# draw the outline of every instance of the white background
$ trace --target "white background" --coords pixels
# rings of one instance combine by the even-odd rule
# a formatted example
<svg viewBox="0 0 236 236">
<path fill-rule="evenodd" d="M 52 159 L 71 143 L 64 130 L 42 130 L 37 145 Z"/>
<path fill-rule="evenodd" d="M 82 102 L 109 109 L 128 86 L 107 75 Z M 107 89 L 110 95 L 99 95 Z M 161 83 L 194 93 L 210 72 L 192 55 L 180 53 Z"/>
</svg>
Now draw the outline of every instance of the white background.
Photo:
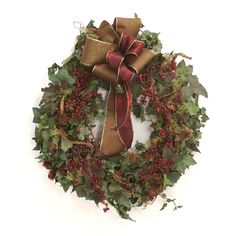
<svg viewBox="0 0 236 236">
<path fill-rule="evenodd" d="M 149 1 L 140 0 L 94 1 L 26 0 L 1 0 L 0 5 L 0 89 L 0 143 L 1 151 L 0 174 L 0 236 L 15 235 L 95 235 L 99 236 L 114 235 L 186 235 L 236 235 L 235 223 L 236 201 L 235 187 L 236 143 L 235 89 L 236 85 L 235 66 L 236 46 L 235 25 L 236 19 L 234 1 L 227 0 L 219 1 L 161 0 Z M 75 194 L 65 194 L 60 187 L 47 179 L 47 172 L 34 158 L 38 154 L 32 151 L 34 144 L 32 140 L 34 129 L 32 122 L 32 107 L 37 105 L 41 96 L 40 88 L 47 85 L 47 68 L 54 62 L 60 62 L 70 54 L 78 31 L 72 24 L 74 20 L 83 21 L 85 26 L 92 17 L 99 24 L 104 18 L 112 23 L 114 16 L 132 17 L 134 12 L 138 13 L 149 30 L 161 33 L 160 37 L 163 43 L 165 51 L 183 52 L 193 57 L 191 62 L 194 66 L 194 71 L 208 90 L 210 99 L 204 99 L 200 102 L 207 108 L 210 119 L 203 133 L 200 148 L 202 153 L 196 157 L 199 165 L 193 166 L 169 193 L 171 197 L 175 197 L 184 207 L 174 213 L 171 208 L 159 213 L 161 203 L 158 199 L 153 205 L 144 209 L 133 209 L 131 215 L 137 222 L 121 220 L 113 209 L 105 213 L 91 202 L 76 198 Z"/>
</svg>

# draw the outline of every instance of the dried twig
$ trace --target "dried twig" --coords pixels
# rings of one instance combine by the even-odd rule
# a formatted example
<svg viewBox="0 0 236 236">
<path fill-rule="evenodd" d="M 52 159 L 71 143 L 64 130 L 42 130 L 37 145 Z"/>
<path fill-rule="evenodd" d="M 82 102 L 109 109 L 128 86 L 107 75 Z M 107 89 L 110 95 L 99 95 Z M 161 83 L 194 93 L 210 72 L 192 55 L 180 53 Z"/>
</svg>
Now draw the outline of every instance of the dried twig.
<svg viewBox="0 0 236 236">
<path fill-rule="evenodd" d="M 65 97 L 65 95 L 63 95 L 60 102 L 60 115 L 63 115 L 64 113 L 64 105 L 65 101 L 64 103 Z"/>
<path fill-rule="evenodd" d="M 93 148 L 93 145 L 91 143 L 80 141 L 71 141 L 72 144 L 79 145 L 83 145 L 87 146 L 91 148 Z"/>
<path fill-rule="evenodd" d="M 175 53 L 176 56 L 180 56 L 187 59 L 191 60 L 193 58 L 186 55 L 183 53 Z"/>
</svg>

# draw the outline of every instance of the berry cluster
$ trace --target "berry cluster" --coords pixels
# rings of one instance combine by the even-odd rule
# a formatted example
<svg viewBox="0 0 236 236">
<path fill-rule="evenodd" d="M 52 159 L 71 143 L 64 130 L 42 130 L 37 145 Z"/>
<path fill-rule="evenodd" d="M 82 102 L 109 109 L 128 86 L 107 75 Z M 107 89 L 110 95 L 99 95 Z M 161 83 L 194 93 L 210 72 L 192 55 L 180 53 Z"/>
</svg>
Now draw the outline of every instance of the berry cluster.
<svg viewBox="0 0 236 236">
<path fill-rule="evenodd" d="M 172 60 L 171 63 L 169 63 L 159 66 L 157 72 L 160 78 L 163 79 L 170 77 L 175 77 L 176 63 L 176 61 L 174 60 Z"/>
<path fill-rule="evenodd" d="M 48 161 L 45 161 L 42 163 L 43 167 L 44 167 L 49 170 L 48 177 L 50 180 L 54 180 L 56 175 L 56 171 L 55 168 L 52 168 L 52 163 Z"/>
<path fill-rule="evenodd" d="M 141 83 L 143 87 L 144 88 L 146 89 L 152 87 L 154 83 L 154 81 L 150 75 L 148 74 L 150 73 L 145 72 L 143 73 L 141 73 L 137 75 L 137 81 Z"/>
<path fill-rule="evenodd" d="M 96 92 L 93 91 L 86 94 L 82 93 L 86 88 L 88 85 L 88 80 L 91 75 L 89 72 L 81 71 L 82 72 L 77 72 L 71 73 L 77 78 L 75 86 L 70 94 L 66 97 L 65 104 L 65 109 L 67 116 L 77 120 L 82 120 L 84 117 L 85 113 L 83 112 L 84 108 L 87 104 L 90 98 L 96 96 Z"/>
<path fill-rule="evenodd" d="M 154 159 L 149 165 L 148 167 L 139 173 L 139 177 L 140 181 L 149 181 L 154 175 L 155 174 L 166 173 L 170 171 L 172 166 L 174 163 L 175 162 L 171 159 L 167 159 L 167 160 L 162 157 L 162 156 L 157 153 L 155 158 Z"/>
<path fill-rule="evenodd" d="M 101 163 L 98 163 L 98 159 L 95 159 L 92 158 L 88 160 L 87 158 L 80 158 L 79 161 L 79 165 L 82 175 L 87 177 L 91 185 L 91 186 L 95 193 L 97 193 L 100 202 L 103 202 L 105 198 L 104 193 L 102 189 L 103 185 L 103 181 L 101 177 L 96 174 L 98 172 L 96 171 L 91 171 L 91 166 L 101 167 Z M 93 163 L 94 161 L 95 160 L 95 163 Z"/>
</svg>

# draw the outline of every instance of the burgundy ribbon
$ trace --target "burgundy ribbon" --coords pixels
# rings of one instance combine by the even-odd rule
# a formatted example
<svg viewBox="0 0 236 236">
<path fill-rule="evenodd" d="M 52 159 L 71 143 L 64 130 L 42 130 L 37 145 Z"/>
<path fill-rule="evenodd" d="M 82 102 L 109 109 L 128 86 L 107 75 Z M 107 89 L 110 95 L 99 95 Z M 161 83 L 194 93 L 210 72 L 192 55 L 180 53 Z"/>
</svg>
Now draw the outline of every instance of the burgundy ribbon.
<svg viewBox="0 0 236 236">
<path fill-rule="evenodd" d="M 108 52 L 106 59 L 107 62 L 110 66 L 117 74 L 117 83 L 121 84 L 125 91 L 125 94 L 116 93 L 115 104 L 116 119 L 117 127 L 115 127 L 123 143 L 127 149 L 131 147 L 132 142 L 133 138 L 133 131 L 131 119 L 131 109 L 132 95 L 130 85 L 130 81 L 137 72 L 135 69 L 126 64 L 126 59 L 132 55 L 136 57 L 140 55 L 145 44 L 141 41 L 136 40 L 134 36 L 125 34 L 122 33 L 120 39 L 118 50 Z"/>
</svg>

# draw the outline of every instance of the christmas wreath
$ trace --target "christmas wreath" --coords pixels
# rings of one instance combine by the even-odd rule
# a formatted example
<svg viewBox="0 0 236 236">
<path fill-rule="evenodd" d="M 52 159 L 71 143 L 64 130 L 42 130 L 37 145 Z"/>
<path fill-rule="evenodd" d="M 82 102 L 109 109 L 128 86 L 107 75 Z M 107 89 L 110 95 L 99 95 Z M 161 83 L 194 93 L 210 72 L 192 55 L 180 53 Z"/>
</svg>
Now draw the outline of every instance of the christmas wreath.
<svg viewBox="0 0 236 236">
<path fill-rule="evenodd" d="M 99 28 L 95 27 L 92 20 L 86 28 L 81 28 L 74 51 L 70 57 L 65 60 L 61 66 L 55 63 L 47 70 L 50 82 L 47 87 L 42 89 L 43 93 L 39 106 L 33 109 L 36 126 L 34 139 L 36 143 L 35 150 L 40 150 L 39 160 L 48 171 L 49 179 L 59 182 L 65 191 L 69 189 L 76 192 L 79 197 L 84 197 L 89 200 L 93 200 L 97 204 L 104 204 L 104 213 L 109 209 L 109 205 L 114 206 L 122 218 L 130 219 L 129 212 L 133 206 L 142 206 L 152 202 L 160 195 L 163 199 L 163 210 L 170 201 L 174 204 L 174 210 L 182 206 L 177 206 L 174 200 L 167 197 L 164 191 L 168 186 L 173 186 L 189 166 L 196 163 L 193 158 L 194 152 L 199 152 L 198 147 L 201 136 L 200 129 L 208 119 L 205 108 L 199 107 L 198 101 L 199 95 L 207 96 L 207 91 L 199 82 L 197 76 L 193 74 L 193 67 L 185 63 L 184 59 L 177 63 L 177 57 L 189 58 L 181 53 L 161 53 L 162 45 L 157 34 L 146 30 L 140 30 L 143 26 L 139 17 L 131 18 L 116 18 L 112 26 L 106 21 L 102 22 Z M 151 133 L 149 140 L 145 143 L 138 142 L 132 145 L 133 133 L 131 114 L 143 122 L 150 122 Z"/>
</svg>

